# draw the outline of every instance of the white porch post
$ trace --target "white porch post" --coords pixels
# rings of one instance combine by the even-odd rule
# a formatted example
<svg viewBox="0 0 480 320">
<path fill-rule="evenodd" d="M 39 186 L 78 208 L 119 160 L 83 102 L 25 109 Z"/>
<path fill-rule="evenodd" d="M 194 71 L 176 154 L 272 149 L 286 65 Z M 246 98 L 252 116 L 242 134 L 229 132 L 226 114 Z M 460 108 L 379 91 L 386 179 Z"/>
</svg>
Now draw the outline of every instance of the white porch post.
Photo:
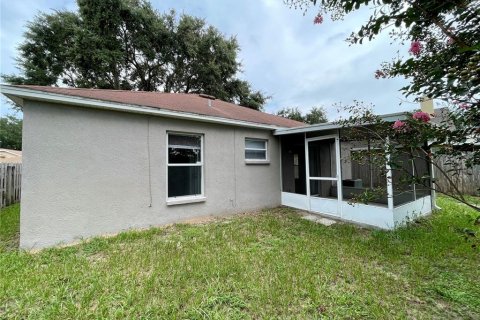
<svg viewBox="0 0 480 320">
<path fill-rule="evenodd" d="M 341 218 L 343 215 L 342 205 L 343 197 L 343 191 L 342 178 L 341 161 L 340 142 L 339 135 L 340 137 L 340 133 L 338 130 L 337 136 L 335 139 L 336 164 L 337 178 L 337 192 L 338 206 L 338 210 L 337 210 Z"/>
<path fill-rule="evenodd" d="M 386 156 L 387 160 L 386 167 L 387 189 L 387 193 L 388 209 L 393 212 L 394 207 L 393 196 L 393 189 L 392 172 L 390 164 L 389 165 L 390 159 L 390 154 L 387 149 L 386 152 Z M 387 145 L 389 145 L 390 141 L 388 136 L 386 140 Z"/>
<path fill-rule="evenodd" d="M 310 181 L 309 162 L 308 142 L 307 140 L 306 133 L 305 131 L 304 135 L 305 153 L 305 154 L 306 182 L 306 188 L 308 200 L 308 210 L 311 211 L 310 191 Z"/>
<path fill-rule="evenodd" d="M 437 188 L 435 181 L 435 168 L 433 163 L 431 161 L 430 164 L 430 174 L 431 196 L 431 206 L 432 210 L 437 209 L 442 209 L 437 205 L 436 200 L 436 186 Z"/>
</svg>

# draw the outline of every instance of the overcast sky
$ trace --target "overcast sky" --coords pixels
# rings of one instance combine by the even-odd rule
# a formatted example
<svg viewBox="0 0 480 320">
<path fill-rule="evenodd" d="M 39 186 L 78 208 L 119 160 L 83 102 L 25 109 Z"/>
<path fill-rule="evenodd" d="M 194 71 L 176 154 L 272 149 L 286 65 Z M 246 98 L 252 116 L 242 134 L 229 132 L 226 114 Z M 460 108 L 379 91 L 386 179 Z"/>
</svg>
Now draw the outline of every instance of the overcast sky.
<svg viewBox="0 0 480 320">
<path fill-rule="evenodd" d="M 327 17 L 322 25 L 313 25 L 313 19 L 316 13 L 313 8 L 304 15 L 302 11 L 291 9 L 280 0 L 169 0 L 153 1 L 153 6 L 162 12 L 173 8 L 178 12 L 205 18 L 208 23 L 216 27 L 227 36 L 236 35 L 241 48 L 240 57 L 244 71 L 241 77 L 249 81 L 254 88 L 272 96 L 266 107 L 267 112 L 273 113 L 286 106 L 296 106 L 307 112 L 312 106 L 326 106 L 330 121 L 339 115 L 332 104 L 339 102 L 346 104 L 358 100 L 374 104 L 374 110 L 378 113 L 387 113 L 414 109 L 416 104 L 408 103 L 399 104 L 404 99 L 398 89 L 407 83 L 402 79 L 374 79 L 374 73 L 382 61 L 390 61 L 399 51 L 405 55 L 406 48 L 391 45 L 387 33 L 369 44 L 350 46 L 345 40 L 368 16 L 368 9 L 347 17 L 344 21 L 331 22 Z M 25 26 L 39 11 L 49 12 L 53 9 L 77 10 L 75 0 L 22 0 L 20 1 L 1 1 L 0 51 L 1 57 L 0 73 L 8 74 L 18 72 L 15 68 L 16 47 L 21 42 Z M 10 113 L 8 105 L 2 99 L 1 114 Z"/>
</svg>

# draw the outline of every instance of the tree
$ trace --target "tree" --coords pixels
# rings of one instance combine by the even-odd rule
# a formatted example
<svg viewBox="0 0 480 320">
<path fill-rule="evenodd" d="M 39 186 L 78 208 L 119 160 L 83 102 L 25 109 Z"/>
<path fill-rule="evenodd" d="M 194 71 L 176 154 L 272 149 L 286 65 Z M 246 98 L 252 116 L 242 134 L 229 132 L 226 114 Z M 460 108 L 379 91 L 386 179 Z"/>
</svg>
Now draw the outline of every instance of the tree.
<svg viewBox="0 0 480 320">
<path fill-rule="evenodd" d="M 298 107 L 286 107 L 277 112 L 277 115 L 286 118 L 297 121 L 304 122 L 305 122 L 305 119 Z"/>
<path fill-rule="evenodd" d="M 298 107 L 286 107 L 277 112 L 277 115 L 294 120 L 310 124 L 324 123 L 328 121 L 324 107 L 312 107 L 310 111 L 304 116 Z"/>
<path fill-rule="evenodd" d="M 9 149 L 20 150 L 22 149 L 22 128 L 23 120 L 19 119 L 12 115 L 8 115 L 1 118 L 0 121 L 0 147 Z"/>
<path fill-rule="evenodd" d="M 79 12 L 57 11 L 50 14 L 41 13 L 28 23 L 24 42 L 20 45 L 17 63 L 22 75 L 3 75 L 6 81 L 15 84 L 57 85 L 61 84 L 73 87 L 175 92 L 192 93 L 203 93 L 215 96 L 220 99 L 261 110 L 268 97 L 258 91 L 252 90 L 248 82 L 237 78 L 237 74 L 241 71 L 241 64 L 237 62 L 239 46 L 235 37 L 227 37 L 201 19 L 184 14 L 179 16 L 173 11 L 162 15 L 154 10 L 149 2 L 142 0 L 108 0 L 104 1 L 78 0 Z"/>
<path fill-rule="evenodd" d="M 351 114 L 349 118 L 340 121 L 347 129 L 356 126 L 373 134 L 372 127 L 379 132 L 385 141 L 385 147 L 391 154 L 389 161 L 393 167 L 401 156 L 397 150 L 404 150 L 413 158 L 418 150 L 425 156 L 430 165 L 436 166 L 436 160 L 440 157 L 446 157 L 450 163 L 464 162 L 469 170 L 480 163 L 480 100 L 480 5 L 479 1 L 459 0 L 446 1 L 440 0 L 404 0 L 382 1 L 348 0 L 293 0 L 288 2 L 293 6 L 307 10 L 310 6 L 317 6 L 318 13 L 314 20 L 314 24 L 322 24 L 325 13 L 331 13 L 332 20 L 339 20 L 345 15 L 366 6 L 373 4 L 372 14 L 366 23 L 359 27 L 358 31 L 352 33 L 348 40 L 353 44 L 360 44 L 365 40 L 371 40 L 383 32 L 389 32 L 393 41 L 410 44 L 407 56 L 400 56 L 389 63 L 385 62 L 374 74 L 377 79 L 391 77 L 404 77 L 410 80 L 410 84 L 400 89 L 407 96 L 412 96 L 418 101 L 425 98 L 434 98 L 445 101 L 451 108 L 440 124 L 432 125 L 428 114 L 418 113 L 410 114 L 407 119 L 393 124 L 381 121 L 369 112 L 359 112 L 355 105 L 350 108 Z M 478 206 L 473 204 L 459 192 L 446 192 L 438 190 L 478 210 Z M 404 183 L 416 182 L 417 177 L 410 174 Z M 446 177 L 450 176 L 456 172 L 442 172 Z M 362 153 L 369 158 L 373 155 L 367 153 Z"/>
<path fill-rule="evenodd" d="M 325 110 L 323 107 L 312 107 L 312 109 L 306 114 L 305 118 L 305 122 L 309 124 L 313 124 L 324 123 L 328 121 Z"/>
</svg>

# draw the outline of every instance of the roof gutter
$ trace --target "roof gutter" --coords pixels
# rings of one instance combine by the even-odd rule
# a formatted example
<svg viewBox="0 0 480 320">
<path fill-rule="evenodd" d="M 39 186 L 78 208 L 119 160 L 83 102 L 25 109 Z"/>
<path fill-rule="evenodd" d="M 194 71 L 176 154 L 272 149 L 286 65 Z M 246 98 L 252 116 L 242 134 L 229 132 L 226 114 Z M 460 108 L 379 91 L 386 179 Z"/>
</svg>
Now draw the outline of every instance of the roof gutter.
<svg viewBox="0 0 480 320">
<path fill-rule="evenodd" d="M 333 122 L 324 123 L 306 126 L 302 127 L 286 128 L 279 128 L 274 131 L 274 135 L 280 136 L 281 135 L 297 134 L 299 133 L 314 132 L 330 130 L 339 129 L 343 128 L 346 126 Z M 406 112 L 400 112 L 396 113 L 386 114 L 378 116 L 384 121 L 389 122 L 393 122 L 397 120 L 404 120 L 406 117 Z M 367 123 L 364 125 L 368 125 Z"/>
<path fill-rule="evenodd" d="M 97 109 L 134 113 L 180 119 L 238 126 L 251 128 L 273 130 L 283 128 L 278 126 L 231 119 L 184 112 L 175 111 L 150 107 L 146 106 L 127 104 L 106 101 L 67 95 L 52 93 L 0 84 L 0 92 L 18 104 L 23 105 L 23 99 L 37 101 L 51 102 L 53 103 L 78 106 Z"/>
</svg>

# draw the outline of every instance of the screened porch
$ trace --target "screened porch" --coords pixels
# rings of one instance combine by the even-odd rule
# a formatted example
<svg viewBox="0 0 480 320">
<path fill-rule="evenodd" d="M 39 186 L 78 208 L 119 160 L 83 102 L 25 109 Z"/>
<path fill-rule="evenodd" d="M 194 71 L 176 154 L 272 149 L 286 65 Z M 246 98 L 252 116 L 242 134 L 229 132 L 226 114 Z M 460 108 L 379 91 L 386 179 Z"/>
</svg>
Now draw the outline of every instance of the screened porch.
<svg viewBox="0 0 480 320">
<path fill-rule="evenodd" d="M 420 157 L 399 159 L 399 165 L 391 169 L 387 164 L 384 147 L 378 142 L 361 139 L 353 139 L 346 134 L 345 130 L 333 124 L 321 124 L 307 127 L 277 130 L 275 134 L 281 139 L 281 172 L 282 204 L 288 206 L 340 219 L 387 229 L 391 229 L 408 220 L 431 212 L 433 199 L 429 186 L 430 181 L 425 181 L 421 184 L 412 183 L 408 184 L 402 183 L 405 173 L 412 173 L 416 176 L 422 177 L 431 176 L 428 162 Z M 357 197 L 373 190 L 385 190 L 369 197 L 368 202 L 358 202 Z M 368 158 L 361 155 L 368 150 Z"/>
</svg>

